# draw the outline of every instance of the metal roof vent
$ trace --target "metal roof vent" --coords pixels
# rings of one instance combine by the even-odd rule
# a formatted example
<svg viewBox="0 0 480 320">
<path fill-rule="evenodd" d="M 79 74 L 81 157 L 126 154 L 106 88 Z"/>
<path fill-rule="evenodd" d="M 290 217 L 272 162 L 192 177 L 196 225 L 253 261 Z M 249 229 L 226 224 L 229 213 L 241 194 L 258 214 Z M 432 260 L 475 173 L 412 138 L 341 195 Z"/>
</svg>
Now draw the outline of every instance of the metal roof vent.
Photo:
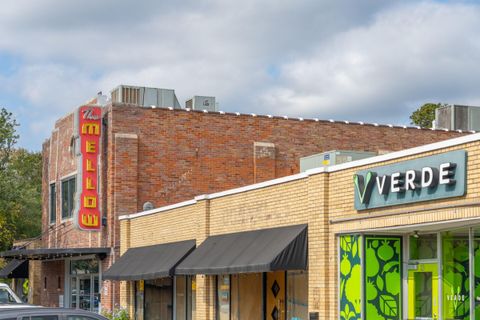
<svg viewBox="0 0 480 320">
<path fill-rule="evenodd" d="M 218 105 L 214 96 L 195 96 L 185 102 L 185 107 L 190 109 L 197 110 L 218 111 Z"/>
<path fill-rule="evenodd" d="M 143 211 L 146 211 L 151 210 L 155 208 L 153 203 L 148 201 L 144 203 L 143 206 Z"/>
<path fill-rule="evenodd" d="M 339 150 L 333 150 L 322 153 L 316 154 L 309 156 L 300 158 L 300 172 L 304 172 L 310 169 L 321 167 L 327 167 L 332 165 L 336 165 L 348 162 L 362 159 L 378 155 L 376 152 L 359 151 Z"/>
<path fill-rule="evenodd" d="M 143 87 L 124 85 L 120 85 L 111 91 L 112 102 L 133 104 L 148 107 L 154 106 L 159 107 L 170 107 L 176 109 L 180 109 L 181 107 L 175 94 L 175 91 L 171 89 L 167 89 Z"/>
<path fill-rule="evenodd" d="M 446 106 L 440 107 L 435 110 L 435 119 L 433 123 L 433 128 L 438 129 L 458 130 L 469 131 L 474 130 L 476 131 L 480 130 L 480 107 L 460 105 L 450 105 Z"/>
</svg>

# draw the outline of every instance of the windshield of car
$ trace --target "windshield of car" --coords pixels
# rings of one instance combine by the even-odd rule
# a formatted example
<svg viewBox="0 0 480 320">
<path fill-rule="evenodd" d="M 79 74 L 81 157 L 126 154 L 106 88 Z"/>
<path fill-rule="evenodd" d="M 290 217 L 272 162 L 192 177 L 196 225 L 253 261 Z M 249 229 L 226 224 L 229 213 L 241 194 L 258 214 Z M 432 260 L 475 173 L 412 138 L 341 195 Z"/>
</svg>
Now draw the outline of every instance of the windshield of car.
<svg viewBox="0 0 480 320">
<path fill-rule="evenodd" d="M 0 287 L 0 304 L 13 304 L 20 303 L 20 301 L 16 299 L 14 295 L 7 289 L 9 288 Z"/>
</svg>

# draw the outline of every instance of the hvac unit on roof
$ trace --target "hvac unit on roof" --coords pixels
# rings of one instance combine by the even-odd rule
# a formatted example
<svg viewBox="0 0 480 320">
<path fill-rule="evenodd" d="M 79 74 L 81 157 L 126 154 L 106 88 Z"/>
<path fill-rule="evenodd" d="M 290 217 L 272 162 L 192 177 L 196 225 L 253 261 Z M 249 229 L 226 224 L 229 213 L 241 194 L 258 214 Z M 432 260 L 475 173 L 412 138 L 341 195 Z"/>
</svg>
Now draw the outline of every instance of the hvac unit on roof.
<svg viewBox="0 0 480 320">
<path fill-rule="evenodd" d="M 376 152 L 357 151 L 335 150 L 326 152 L 300 158 L 300 172 L 304 172 L 310 169 L 321 167 L 327 167 L 332 165 L 336 165 L 348 162 L 362 159 L 378 155 Z"/>
<path fill-rule="evenodd" d="M 440 107 L 435 110 L 435 119 L 433 122 L 433 128 L 438 129 L 458 130 L 469 131 L 480 131 L 480 107 L 473 106 L 459 105 L 448 105 Z"/>
<path fill-rule="evenodd" d="M 217 106 L 215 97 L 211 96 L 193 96 L 192 98 L 186 101 L 185 106 L 186 108 L 194 110 L 218 111 L 218 106 Z"/>
<path fill-rule="evenodd" d="M 133 104 L 141 106 L 170 107 L 176 109 L 180 109 L 181 107 L 173 89 L 166 89 L 134 86 L 124 85 L 120 85 L 111 91 L 112 99 L 112 103 L 118 103 Z"/>
</svg>

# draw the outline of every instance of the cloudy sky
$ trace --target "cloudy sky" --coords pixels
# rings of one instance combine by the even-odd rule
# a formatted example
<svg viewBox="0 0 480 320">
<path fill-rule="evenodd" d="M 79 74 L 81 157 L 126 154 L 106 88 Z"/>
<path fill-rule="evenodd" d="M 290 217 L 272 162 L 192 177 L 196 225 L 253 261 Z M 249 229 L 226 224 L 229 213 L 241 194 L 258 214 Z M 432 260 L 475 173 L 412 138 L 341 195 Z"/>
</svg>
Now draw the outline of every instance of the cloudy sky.
<svg viewBox="0 0 480 320">
<path fill-rule="evenodd" d="M 476 1 L 275 0 L 141 1 L 107 0 L 4 0 L 0 10 L 0 105 L 12 111 L 20 123 L 20 146 L 39 151 L 43 139 L 48 137 L 56 119 L 72 110 L 100 91 L 107 92 L 119 84 L 127 84 L 175 89 L 181 103 L 192 95 L 214 95 L 224 111 L 397 124 L 409 124 L 409 114 L 424 102 L 437 102 L 480 105 L 480 3 Z"/>
</svg>

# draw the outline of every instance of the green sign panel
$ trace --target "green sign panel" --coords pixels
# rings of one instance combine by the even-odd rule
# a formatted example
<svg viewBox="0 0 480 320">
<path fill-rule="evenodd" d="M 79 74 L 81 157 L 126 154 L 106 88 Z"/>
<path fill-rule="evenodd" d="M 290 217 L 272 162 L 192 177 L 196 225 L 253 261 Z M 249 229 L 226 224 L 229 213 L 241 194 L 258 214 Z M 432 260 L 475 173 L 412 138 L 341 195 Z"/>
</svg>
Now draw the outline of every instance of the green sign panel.
<svg viewBox="0 0 480 320">
<path fill-rule="evenodd" d="M 402 162 L 391 165 L 383 166 L 357 172 L 353 177 L 355 193 L 355 210 L 362 210 L 395 205 L 453 197 L 464 196 L 466 191 L 466 151 L 460 150 Z"/>
</svg>

